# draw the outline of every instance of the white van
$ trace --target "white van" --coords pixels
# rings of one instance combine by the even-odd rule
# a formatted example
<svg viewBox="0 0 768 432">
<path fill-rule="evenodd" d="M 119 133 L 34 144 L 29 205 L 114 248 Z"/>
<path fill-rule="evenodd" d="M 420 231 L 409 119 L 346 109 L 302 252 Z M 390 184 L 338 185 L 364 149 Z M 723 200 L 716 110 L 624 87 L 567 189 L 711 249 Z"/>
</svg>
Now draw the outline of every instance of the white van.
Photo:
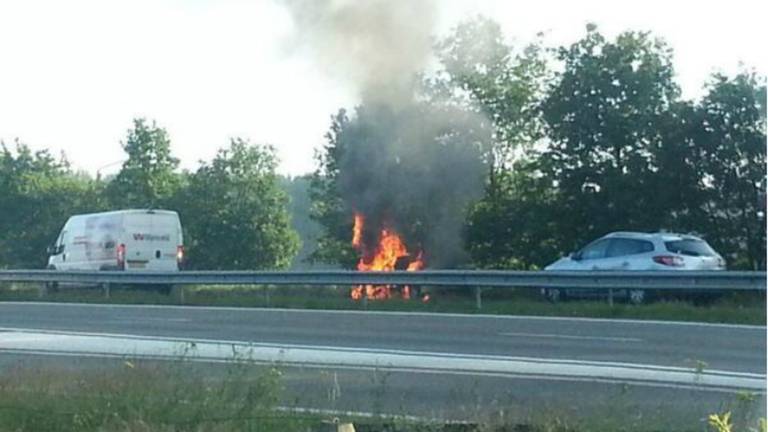
<svg viewBox="0 0 768 432">
<path fill-rule="evenodd" d="M 48 269 L 63 270 L 112 270 L 135 271 L 178 271 L 184 257 L 182 230 L 178 214 L 174 211 L 162 210 L 121 210 L 110 212 L 76 215 L 69 218 L 54 244 L 48 248 Z"/>
</svg>

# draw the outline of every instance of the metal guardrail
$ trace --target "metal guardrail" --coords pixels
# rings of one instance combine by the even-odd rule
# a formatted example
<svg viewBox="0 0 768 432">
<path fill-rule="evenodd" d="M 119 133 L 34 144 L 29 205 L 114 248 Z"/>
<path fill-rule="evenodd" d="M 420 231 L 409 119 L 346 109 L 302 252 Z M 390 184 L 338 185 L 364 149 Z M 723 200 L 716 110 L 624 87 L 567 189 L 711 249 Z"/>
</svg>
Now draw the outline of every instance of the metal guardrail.
<svg viewBox="0 0 768 432">
<path fill-rule="evenodd" d="M 414 272 L 401 271 L 387 272 L 329 271 L 207 271 L 150 272 L 16 270 L 0 270 L 0 282 L 16 282 L 39 283 L 39 296 L 44 297 L 47 291 L 46 282 L 65 284 L 98 285 L 102 287 L 106 298 L 110 298 L 110 287 L 115 284 L 180 286 L 179 295 L 181 304 L 185 302 L 185 285 L 313 285 L 336 286 L 373 285 L 400 285 L 454 287 L 470 287 L 474 289 L 476 309 L 482 310 L 482 289 L 488 287 L 525 288 L 598 289 L 607 291 L 609 305 L 613 305 L 614 290 L 694 290 L 698 291 L 747 290 L 766 291 L 766 272 L 714 271 L 703 272 L 691 271 L 636 271 L 630 272 L 596 271 L 574 272 L 451 270 L 429 270 Z M 367 304 L 367 298 L 363 295 L 363 303 Z"/>
<path fill-rule="evenodd" d="M 399 285 L 477 287 L 515 287 L 581 289 L 636 289 L 669 290 L 691 289 L 698 290 L 766 290 L 766 273 L 754 271 L 634 271 L 630 272 L 596 271 L 574 272 L 450 270 L 429 270 L 414 272 L 400 271 L 384 272 L 329 271 L 209 271 L 153 272 L 118 272 L 106 271 L 96 272 L 74 271 L 22 270 L 0 270 L 0 282 L 50 282 L 84 284 L 193 285 Z"/>
</svg>

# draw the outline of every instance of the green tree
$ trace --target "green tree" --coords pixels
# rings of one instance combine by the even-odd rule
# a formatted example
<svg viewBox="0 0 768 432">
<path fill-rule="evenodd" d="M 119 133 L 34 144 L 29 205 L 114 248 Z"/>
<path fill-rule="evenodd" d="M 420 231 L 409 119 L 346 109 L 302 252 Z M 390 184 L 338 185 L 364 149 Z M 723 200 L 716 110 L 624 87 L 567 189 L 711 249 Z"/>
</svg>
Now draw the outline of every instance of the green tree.
<svg viewBox="0 0 768 432">
<path fill-rule="evenodd" d="M 561 251 L 557 234 L 557 196 L 548 179 L 542 176 L 535 160 L 522 160 L 514 163 L 508 170 L 500 172 L 494 194 L 486 193 L 484 197 L 473 205 L 467 217 L 464 233 L 465 241 L 474 266 L 478 268 L 526 270 L 540 269 Z"/>
<path fill-rule="evenodd" d="M 279 176 L 281 186 L 290 198 L 289 209 L 291 217 L 292 227 L 298 234 L 301 241 L 301 247 L 292 264 L 291 269 L 301 269 L 314 268 L 318 267 L 316 263 L 310 263 L 310 254 L 317 248 L 317 239 L 322 233 L 322 227 L 310 217 L 312 203 L 309 194 L 311 179 L 311 175 L 301 175 L 303 176 L 289 177 Z"/>
<path fill-rule="evenodd" d="M 228 148 L 220 150 L 210 163 L 203 163 L 196 172 L 188 175 L 187 186 L 175 197 L 185 231 L 185 242 L 187 246 L 190 267 L 200 269 L 284 269 L 290 265 L 300 246 L 297 234 L 292 228 L 288 208 L 288 197 L 281 188 L 275 171 L 277 163 L 273 148 L 269 146 L 252 145 L 240 138 L 232 140 Z"/>
<path fill-rule="evenodd" d="M 547 138 L 542 152 L 530 152 L 498 175 L 498 187 L 472 208 L 465 233 L 474 264 L 481 267 L 536 268 L 606 232 L 623 229 L 646 231 L 661 229 L 699 233 L 728 258 L 730 268 L 765 268 L 765 143 L 766 137 L 765 80 L 746 72 L 734 77 L 714 76 L 702 101 L 680 101 L 678 87 L 674 84 L 671 52 L 665 44 L 646 33 L 626 32 L 609 42 L 592 25 L 583 39 L 557 52 L 563 67 L 540 105 Z"/>
<path fill-rule="evenodd" d="M 477 110 L 492 124 L 493 136 L 486 153 L 489 169 L 489 194 L 494 192 L 497 177 L 506 175 L 505 171 L 530 148 L 540 135 L 537 104 L 544 90 L 544 84 L 549 75 L 546 52 L 538 42 L 526 46 L 519 52 L 505 42 L 500 26 L 493 20 L 483 17 L 478 17 L 460 23 L 448 36 L 437 44 L 436 50 L 443 67 L 438 79 L 442 85 L 437 85 L 444 97 L 463 100 L 464 105 Z"/>
<path fill-rule="evenodd" d="M 340 173 L 340 162 L 344 154 L 347 141 L 342 138 L 342 132 L 350 126 L 350 120 L 345 110 L 341 109 L 331 117 L 331 125 L 329 130 L 325 135 L 326 140 L 322 148 L 315 153 L 317 168 L 311 178 L 310 188 L 311 210 L 310 217 L 324 228 L 317 240 L 316 246 L 310 257 L 311 262 L 337 263 L 347 268 L 353 268 L 358 259 L 357 254 L 351 245 L 352 220 L 347 207 L 341 197 L 338 186 Z"/>
<path fill-rule="evenodd" d="M 618 36 L 615 41 L 607 41 L 593 26 L 589 26 L 586 37 L 569 47 L 560 49 L 558 55 L 565 68 L 541 105 L 550 143 L 540 161 L 546 176 L 551 178 L 559 196 L 557 200 L 561 215 L 557 235 L 561 237 L 563 250 L 568 250 L 606 232 L 619 229 L 652 230 L 662 228 L 664 212 L 651 210 L 668 207 L 669 203 L 661 202 L 653 183 L 652 150 L 666 144 L 663 127 L 679 94 L 679 88 L 674 84 L 671 51 L 663 42 L 645 33 L 626 32 Z"/>
<path fill-rule="evenodd" d="M 0 196 L 0 267 L 27 268 L 42 268 L 46 262 L 46 247 L 52 244 L 67 218 L 73 214 L 100 210 L 104 204 L 101 198 L 102 185 L 86 175 L 73 172 L 65 158 L 56 159 L 46 151 L 32 152 L 28 146 L 17 142 L 13 151 L 0 141 L 0 188 L 3 192 Z"/>
<path fill-rule="evenodd" d="M 701 124 L 703 129 L 698 142 L 704 153 L 701 162 L 704 172 L 702 186 L 707 195 L 706 207 L 709 218 L 713 244 L 729 258 L 731 267 L 746 269 L 765 268 L 766 245 L 765 214 L 766 164 L 766 86 L 764 79 L 751 72 L 743 72 L 734 77 L 715 75 L 708 86 L 708 93 L 701 102 L 699 107 Z"/>
<path fill-rule="evenodd" d="M 541 172 L 534 146 L 542 137 L 541 118 L 538 106 L 546 88 L 545 83 L 553 77 L 548 67 L 549 53 L 538 41 L 519 50 L 506 43 L 499 25 L 491 19 L 479 17 L 459 24 L 448 37 L 437 44 L 437 52 L 443 68 L 434 88 L 447 98 L 458 99 L 461 104 L 480 113 L 489 123 L 493 132 L 490 144 L 485 150 L 489 168 L 484 196 L 472 206 L 466 220 L 463 239 L 474 266 L 485 268 L 511 268 L 522 269 L 537 268 L 554 254 L 552 242 L 551 204 L 554 199 L 551 186 Z"/>
<path fill-rule="evenodd" d="M 705 204 L 708 198 L 702 187 L 706 173 L 704 164 L 705 154 L 700 140 L 704 131 L 702 114 L 694 102 L 686 101 L 677 101 L 671 104 L 666 114 L 660 117 L 657 127 L 658 134 L 662 139 L 655 140 L 649 148 L 649 165 L 645 183 L 646 193 L 654 197 L 647 202 L 646 212 L 658 215 L 659 227 L 676 231 L 706 233 L 708 225 Z"/>
<path fill-rule="evenodd" d="M 164 206 L 179 186 L 179 178 L 175 171 L 180 161 L 171 155 L 170 142 L 167 132 L 153 121 L 149 123 L 144 119 L 134 119 L 133 128 L 128 131 L 127 137 L 122 146 L 128 157 L 117 176 L 109 183 L 106 193 L 113 208 L 158 208 Z"/>
</svg>

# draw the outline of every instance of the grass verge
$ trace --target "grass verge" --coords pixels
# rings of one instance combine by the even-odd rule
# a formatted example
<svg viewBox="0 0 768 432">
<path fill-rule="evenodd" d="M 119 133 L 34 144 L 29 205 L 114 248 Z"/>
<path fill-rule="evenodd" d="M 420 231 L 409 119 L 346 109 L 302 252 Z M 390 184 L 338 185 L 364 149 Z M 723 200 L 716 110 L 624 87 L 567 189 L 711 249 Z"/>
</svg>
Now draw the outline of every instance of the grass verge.
<svg viewBox="0 0 768 432">
<path fill-rule="evenodd" d="M 189 430 L 222 431 L 246 430 L 273 431 L 304 431 L 315 418 L 301 418 L 274 410 L 279 396 L 279 371 L 272 369 L 255 371 L 237 366 L 232 367 L 223 378 L 215 380 L 204 379 L 201 375 L 186 374 L 183 362 L 169 365 L 149 366 L 137 361 L 125 360 L 121 367 L 82 370 L 13 368 L 0 375 L 0 431 L 167 431 Z"/>
<path fill-rule="evenodd" d="M 0 431 L 263 431 L 335 432 L 334 418 L 341 423 L 354 423 L 356 432 L 618 432 L 682 430 L 698 431 L 709 430 L 702 423 L 671 427 L 658 418 L 638 416 L 630 409 L 606 408 L 577 416 L 551 408 L 521 417 L 506 414 L 504 408 L 472 423 L 449 423 L 400 417 L 362 417 L 303 412 L 280 409 L 283 375 L 277 368 L 238 361 L 217 370 L 205 369 L 181 360 L 167 363 L 122 359 L 97 367 L 81 365 L 36 367 L 22 366 L 0 367 Z M 744 392 L 722 407 L 728 414 L 734 430 L 760 431 L 761 417 L 760 396 Z"/>
<path fill-rule="evenodd" d="M 48 301 L 122 304 L 181 304 L 197 306 L 271 307 L 280 308 L 422 312 L 544 316 L 643 319 L 766 325 L 766 302 L 764 293 L 734 293 L 715 300 L 703 302 L 686 299 L 669 299 L 641 305 L 632 305 L 620 302 L 610 305 L 605 301 L 569 301 L 552 304 L 542 300 L 533 289 L 504 290 L 486 289 L 483 294 L 482 309 L 478 310 L 473 295 L 454 289 L 430 289 L 430 301 L 395 299 L 363 302 L 350 300 L 347 287 L 296 287 L 198 286 L 184 287 L 183 300 L 178 287 L 169 295 L 133 287 L 112 287 L 108 300 L 101 289 L 65 287 L 40 299 L 37 286 L 30 283 L 0 286 L 0 301 Z"/>
</svg>

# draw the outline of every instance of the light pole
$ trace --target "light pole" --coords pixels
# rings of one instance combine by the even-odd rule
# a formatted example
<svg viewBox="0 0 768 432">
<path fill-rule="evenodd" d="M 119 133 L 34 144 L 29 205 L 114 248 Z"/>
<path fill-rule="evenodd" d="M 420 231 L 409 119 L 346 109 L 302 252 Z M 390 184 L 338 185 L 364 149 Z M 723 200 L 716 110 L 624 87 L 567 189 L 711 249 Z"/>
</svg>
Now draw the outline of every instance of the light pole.
<svg viewBox="0 0 768 432">
<path fill-rule="evenodd" d="M 101 178 L 101 170 L 122 163 L 126 160 L 124 159 L 116 161 L 115 161 L 105 165 L 99 167 L 96 171 L 96 179 L 98 182 Z"/>
</svg>

